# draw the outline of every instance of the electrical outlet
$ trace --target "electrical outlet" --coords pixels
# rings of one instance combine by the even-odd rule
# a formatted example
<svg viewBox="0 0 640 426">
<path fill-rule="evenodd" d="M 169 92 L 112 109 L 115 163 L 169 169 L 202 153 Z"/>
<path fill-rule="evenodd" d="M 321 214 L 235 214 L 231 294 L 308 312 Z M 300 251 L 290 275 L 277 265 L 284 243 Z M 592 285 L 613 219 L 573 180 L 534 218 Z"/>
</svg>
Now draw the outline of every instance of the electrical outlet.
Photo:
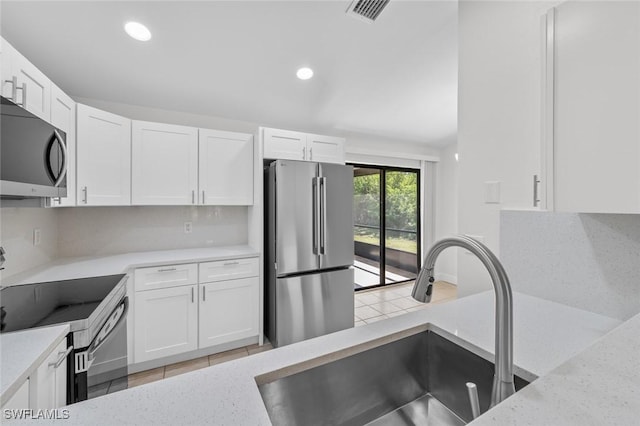
<svg viewBox="0 0 640 426">
<path fill-rule="evenodd" d="M 185 234 L 189 234 L 192 233 L 192 222 L 184 222 L 184 232 Z"/>
<path fill-rule="evenodd" d="M 33 245 L 36 246 L 40 245 L 41 243 L 41 230 L 38 228 L 34 228 L 33 231 Z"/>
</svg>

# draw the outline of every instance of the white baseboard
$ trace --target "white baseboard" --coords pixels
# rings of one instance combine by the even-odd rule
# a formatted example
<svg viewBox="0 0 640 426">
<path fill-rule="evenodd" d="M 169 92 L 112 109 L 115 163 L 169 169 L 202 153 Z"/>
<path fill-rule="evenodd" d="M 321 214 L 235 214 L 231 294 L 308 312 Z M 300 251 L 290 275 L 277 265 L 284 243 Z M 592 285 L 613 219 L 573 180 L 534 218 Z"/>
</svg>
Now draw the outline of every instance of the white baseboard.
<svg viewBox="0 0 640 426">
<path fill-rule="evenodd" d="M 444 273 L 436 273 L 435 278 L 436 281 L 445 281 L 455 285 L 457 285 L 458 281 L 457 276 L 455 275 Z"/>
</svg>

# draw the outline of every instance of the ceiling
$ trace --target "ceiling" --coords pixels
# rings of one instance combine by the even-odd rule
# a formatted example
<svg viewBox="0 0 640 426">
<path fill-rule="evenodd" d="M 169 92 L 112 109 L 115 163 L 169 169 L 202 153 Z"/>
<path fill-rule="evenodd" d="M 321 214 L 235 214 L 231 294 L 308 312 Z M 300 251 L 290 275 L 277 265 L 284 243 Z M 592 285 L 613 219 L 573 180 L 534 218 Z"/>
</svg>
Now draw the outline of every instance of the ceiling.
<svg viewBox="0 0 640 426">
<path fill-rule="evenodd" d="M 457 127 L 457 3 L 453 1 L 410 1 L 392 0 L 374 24 L 362 22 L 345 14 L 350 1 L 173 1 L 29 2 L 4 0 L 1 7 L 1 34 L 65 91 L 73 96 L 243 120 L 269 126 L 335 134 L 354 132 L 439 147 L 455 139 Z M 122 29 L 127 20 L 136 20 L 148 26 L 154 36 L 145 44 L 129 38 Z M 301 65 L 312 67 L 316 75 L 309 81 L 298 80 L 294 74 Z"/>
</svg>

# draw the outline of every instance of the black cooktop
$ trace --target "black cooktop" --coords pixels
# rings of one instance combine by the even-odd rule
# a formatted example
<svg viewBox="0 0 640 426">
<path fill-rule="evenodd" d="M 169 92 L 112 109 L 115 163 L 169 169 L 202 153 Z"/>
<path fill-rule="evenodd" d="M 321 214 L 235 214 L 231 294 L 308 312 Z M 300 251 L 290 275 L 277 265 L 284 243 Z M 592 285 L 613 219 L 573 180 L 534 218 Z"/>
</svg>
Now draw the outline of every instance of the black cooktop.
<svg viewBox="0 0 640 426">
<path fill-rule="evenodd" d="M 88 318 L 103 300 L 123 278 L 125 274 L 114 275 L 57 281 L 8 287 L 0 289 L 0 332 L 9 332 L 43 326 L 69 322 Z"/>
</svg>

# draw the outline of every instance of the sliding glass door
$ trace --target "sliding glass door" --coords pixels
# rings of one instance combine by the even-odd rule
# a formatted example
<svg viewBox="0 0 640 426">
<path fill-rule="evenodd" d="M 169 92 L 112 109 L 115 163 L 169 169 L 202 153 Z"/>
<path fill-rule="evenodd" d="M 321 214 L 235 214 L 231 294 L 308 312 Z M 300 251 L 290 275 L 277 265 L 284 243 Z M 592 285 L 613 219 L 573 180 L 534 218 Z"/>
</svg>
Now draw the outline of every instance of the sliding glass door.
<svg viewBox="0 0 640 426">
<path fill-rule="evenodd" d="M 354 215 L 355 279 L 356 289 L 367 288 L 411 280 L 415 278 L 419 267 L 420 251 L 419 243 L 420 227 L 420 174 L 419 170 L 374 166 L 354 165 Z"/>
</svg>

